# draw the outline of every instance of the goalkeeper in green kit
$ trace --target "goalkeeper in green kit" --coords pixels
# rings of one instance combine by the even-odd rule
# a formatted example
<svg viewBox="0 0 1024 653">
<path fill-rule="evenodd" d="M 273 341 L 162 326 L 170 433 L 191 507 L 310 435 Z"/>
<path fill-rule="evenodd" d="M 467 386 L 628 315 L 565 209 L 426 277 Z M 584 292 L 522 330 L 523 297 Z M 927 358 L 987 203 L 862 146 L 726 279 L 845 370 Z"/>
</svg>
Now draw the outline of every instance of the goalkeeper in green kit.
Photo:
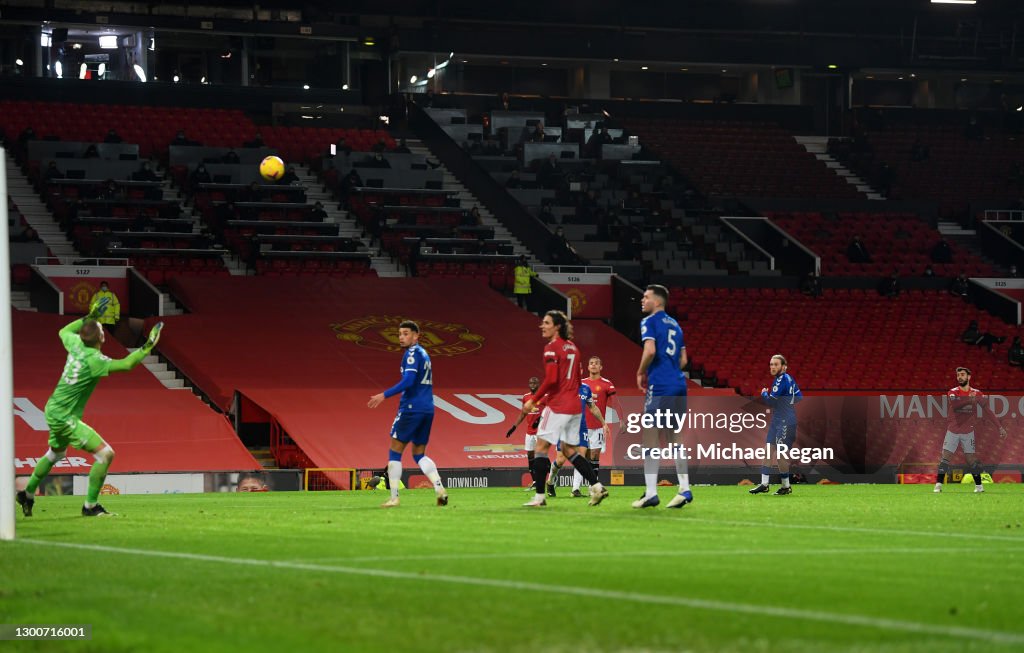
<svg viewBox="0 0 1024 653">
<path fill-rule="evenodd" d="M 55 390 L 46 405 L 44 414 L 49 428 L 48 451 L 38 462 L 25 490 L 17 492 L 16 499 L 26 517 L 32 516 L 35 491 L 54 465 L 65 457 L 69 445 L 93 454 L 96 460 L 90 469 L 88 494 L 82 510 L 82 516 L 96 516 L 109 514 L 98 502 L 98 497 L 114 455 L 114 450 L 97 432 L 81 420 L 86 403 L 100 379 L 112 372 L 128 371 L 136 367 L 158 342 L 163 323 L 156 324 L 150 332 L 147 342 L 140 348 L 122 359 L 114 360 L 100 353 L 105 337 L 103 326 L 97 319 L 106 311 L 110 299 L 104 297 L 92 307 L 88 315 L 67 325 L 58 333 L 68 354 L 65 366 Z"/>
</svg>

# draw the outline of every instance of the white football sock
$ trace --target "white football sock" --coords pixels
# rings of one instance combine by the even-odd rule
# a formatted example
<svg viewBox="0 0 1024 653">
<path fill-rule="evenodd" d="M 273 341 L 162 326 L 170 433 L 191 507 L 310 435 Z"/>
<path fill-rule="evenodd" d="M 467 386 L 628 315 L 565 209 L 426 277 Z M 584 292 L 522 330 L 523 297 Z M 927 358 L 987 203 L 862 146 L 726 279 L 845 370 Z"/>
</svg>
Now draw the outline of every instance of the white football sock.
<svg viewBox="0 0 1024 653">
<path fill-rule="evenodd" d="M 546 482 L 551 485 L 557 486 L 557 478 L 562 465 L 557 464 L 557 460 L 553 460 L 549 472 Z"/>
<path fill-rule="evenodd" d="M 690 490 L 688 471 L 688 460 L 680 457 L 675 459 L 675 464 L 680 493 Z"/>
<path fill-rule="evenodd" d="M 581 486 L 583 481 L 583 477 L 579 470 L 574 470 L 573 476 L 572 487 L 572 491 L 578 491 Z"/>
<path fill-rule="evenodd" d="M 660 460 L 652 457 L 648 457 L 644 459 L 644 472 L 646 488 L 645 498 L 650 498 L 657 495 L 658 472 L 660 467 Z"/>
<path fill-rule="evenodd" d="M 445 490 L 435 464 L 432 459 L 424 455 L 419 459 L 418 463 L 420 468 L 427 477 L 433 483 L 436 493 L 443 493 Z"/>
<path fill-rule="evenodd" d="M 766 474 L 762 474 L 761 477 L 761 484 L 767 486 L 770 484 L 770 475 Z"/>
<path fill-rule="evenodd" d="M 389 461 L 388 464 L 387 469 L 389 480 L 391 498 L 398 498 L 398 489 L 401 483 L 402 467 L 401 461 Z"/>
</svg>

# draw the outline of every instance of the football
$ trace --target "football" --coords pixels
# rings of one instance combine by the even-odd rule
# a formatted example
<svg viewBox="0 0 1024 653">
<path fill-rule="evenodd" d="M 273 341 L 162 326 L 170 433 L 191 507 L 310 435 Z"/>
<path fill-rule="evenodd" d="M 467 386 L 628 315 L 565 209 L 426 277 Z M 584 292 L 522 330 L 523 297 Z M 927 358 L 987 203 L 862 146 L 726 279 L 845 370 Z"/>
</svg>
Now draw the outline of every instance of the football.
<svg viewBox="0 0 1024 653">
<path fill-rule="evenodd" d="M 268 156 L 261 161 L 259 168 L 260 174 L 266 181 L 275 181 L 281 178 L 285 171 L 285 165 L 282 159 L 276 156 Z"/>
</svg>

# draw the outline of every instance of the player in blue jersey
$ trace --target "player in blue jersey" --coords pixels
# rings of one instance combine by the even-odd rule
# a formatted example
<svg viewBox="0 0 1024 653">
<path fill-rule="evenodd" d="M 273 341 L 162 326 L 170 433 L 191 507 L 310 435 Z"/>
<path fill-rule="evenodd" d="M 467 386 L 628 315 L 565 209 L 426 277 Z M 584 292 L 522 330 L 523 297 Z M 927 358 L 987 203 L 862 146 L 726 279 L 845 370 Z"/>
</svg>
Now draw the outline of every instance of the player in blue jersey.
<svg viewBox="0 0 1024 653">
<path fill-rule="evenodd" d="M 770 487 L 770 472 L 772 466 L 777 466 L 780 472 L 782 486 L 774 495 L 788 495 L 792 493 L 790 484 L 789 463 L 788 458 L 778 456 L 778 445 L 792 447 L 796 439 L 797 425 L 795 405 L 804 398 L 794 379 L 787 373 L 787 360 L 780 354 L 775 354 L 770 361 L 770 372 L 773 376 L 772 387 L 762 389 L 761 398 L 771 409 L 771 417 L 765 443 L 771 448 L 771 456 L 762 463 L 760 484 L 748 492 L 752 494 L 768 493 Z"/>
<path fill-rule="evenodd" d="M 396 385 L 371 397 L 368 403 L 368 408 L 376 408 L 387 398 L 401 393 L 398 411 L 391 429 L 391 443 L 387 468 L 391 497 L 381 507 L 395 507 L 399 505 L 398 490 L 401 484 L 402 464 L 402 455 L 407 445 L 412 442 L 413 457 L 423 472 L 434 485 L 438 506 L 445 506 L 448 502 L 448 496 L 434 462 L 425 455 L 434 414 L 432 369 L 429 355 L 419 344 L 419 327 L 415 322 L 407 320 L 399 325 L 398 336 L 399 344 L 404 350 L 402 354 L 401 379 Z"/>
<path fill-rule="evenodd" d="M 637 387 L 646 393 L 644 412 L 656 416 L 669 414 L 676 416 L 672 423 L 680 423 L 687 411 L 687 380 L 682 371 L 688 361 L 683 332 L 677 321 L 664 312 L 670 296 L 666 287 L 659 285 L 648 285 L 640 303 L 645 317 L 641 322 L 642 357 L 637 373 Z M 645 494 L 631 505 L 636 509 L 658 506 L 660 502 L 657 492 L 657 484 L 660 460 L 652 457 L 644 457 Z M 689 486 L 688 461 L 680 456 L 675 462 L 680 491 L 668 504 L 668 508 L 680 508 L 694 500 Z M 643 445 L 646 449 L 659 447 L 662 433 L 669 444 L 676 442 L 678 436 L 673 429 L 650 428 L 643 431 Z"/>
</svg>

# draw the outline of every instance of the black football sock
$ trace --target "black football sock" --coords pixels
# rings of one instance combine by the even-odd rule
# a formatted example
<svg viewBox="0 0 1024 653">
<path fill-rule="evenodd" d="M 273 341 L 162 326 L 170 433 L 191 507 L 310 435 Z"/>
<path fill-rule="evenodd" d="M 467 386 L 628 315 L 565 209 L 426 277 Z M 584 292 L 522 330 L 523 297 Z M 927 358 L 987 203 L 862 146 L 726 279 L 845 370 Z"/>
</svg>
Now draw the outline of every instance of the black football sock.
<svg viewBox="0 0 1024 653">
<path fill-rule="evenodd" d="M 533 475 L 535 492 L 542 493 L 544 489 L 550 465 L 550 459 L 545 456 L 540 457 L 536 457 L 533 463 Z"/>
<path fill-rule="evenodd" d="M 593 485 L 598 484 L 599 482 L 592 464 L 583 456 L 576 452 L 570 459 L 570 461 L 581 474 L 587 482 Z"/>
</svg>

